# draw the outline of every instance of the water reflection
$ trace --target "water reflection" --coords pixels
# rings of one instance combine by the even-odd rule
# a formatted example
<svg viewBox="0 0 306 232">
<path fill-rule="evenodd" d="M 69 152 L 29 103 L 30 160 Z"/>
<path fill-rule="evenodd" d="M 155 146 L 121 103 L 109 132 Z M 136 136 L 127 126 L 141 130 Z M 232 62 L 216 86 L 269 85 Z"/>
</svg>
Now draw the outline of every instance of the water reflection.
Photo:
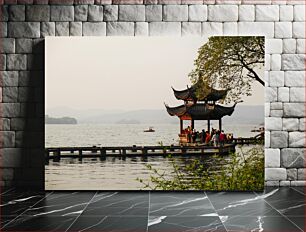
<svg viewBox="0 0 306 232">
<path fill-rule="evenodd" d="M 152 172 L 144 165 L 149 164 L 154 169 L 156 168 L 159 172 L 164 173 L 170 178 L 173 176 L 173 167 L 171 161 L 173 159 L 179 167 L 184 167 L 195 159 L 199 159 L 203 165 L 217 169 L 222 168 L 222 165 L 216 165 L 214 161 L 214 157 L 210 155 L 205 155 L 201 156 L 178 156 L 171 158 L 159 156 L 125 157 L 105 157 L 104 159 L 96 158 L 85 158 L 80 161 L 77 159 L 64 158 L 59 162 L 54 162 L 50 160 L 49 164 L 45 166 L 45 185 L 47 190 L 136 190 L 140 190 L 143 186 L 140 182 L 136 180 L 137 177 L 149 182 Z M 223 156 L 226 160 L 231 156 Z"/>
</svg>

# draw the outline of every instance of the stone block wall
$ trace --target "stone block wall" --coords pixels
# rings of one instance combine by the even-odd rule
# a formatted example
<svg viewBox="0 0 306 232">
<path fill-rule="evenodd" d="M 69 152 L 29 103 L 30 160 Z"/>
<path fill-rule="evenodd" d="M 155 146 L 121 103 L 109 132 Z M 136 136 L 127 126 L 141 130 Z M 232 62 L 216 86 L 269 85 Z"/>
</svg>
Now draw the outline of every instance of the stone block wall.
<svg viewBox="0 0 306 232">
<path fill-rule="evenodd" d="M 266 148 L 265 171 L 266 185 L 287 186 L 305 185 L 305 19 L 305 0 L 2 0 L 0 16 L 0 82 L 1 113 L 0 128 L 1 186 L 36 186 L 43 187 L 44 177 L 44 37 L 49 36 L 182 36 L 194 35 L 198 36 L 221 35 L 266 35 L 266 69 L 265 73 L 266 89 L 265 115 L 266 119 Z"/>
</svg>

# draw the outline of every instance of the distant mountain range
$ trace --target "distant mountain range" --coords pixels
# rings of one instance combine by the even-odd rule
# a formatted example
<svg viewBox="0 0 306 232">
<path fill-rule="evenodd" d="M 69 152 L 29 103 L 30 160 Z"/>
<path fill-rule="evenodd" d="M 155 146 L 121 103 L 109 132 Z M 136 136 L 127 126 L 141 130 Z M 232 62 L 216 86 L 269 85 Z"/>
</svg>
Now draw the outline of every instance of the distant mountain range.
<svg viewBox="0 0 306 232">
<path fill-rule="evenodd" d="M 62 107 L 58 108 L 48 109 L 46 113 L 53 117 L 71 117 L 76 118 L 79 123 L 87 123 L 96 124 L 100 123 L 111 124 L 134 124 L 167 123 L 177 123 L 178 121 L 177 117 L 173 117 L 169 116 L 166 109 L 149 110 L 151 109 L 126 111 L 122 110 L 105 110 L 101 109 L 83 110 L 78 110 L 66 107 Z M 231 117 L 227 116 L 223 118 L 223 121 L 229 123 L 236 123 L 238 122 L 242 124 L 260 124 L 264 123 L 264 106 L 255 106 L 237 105 L 234 112 Z"/>
</svg>

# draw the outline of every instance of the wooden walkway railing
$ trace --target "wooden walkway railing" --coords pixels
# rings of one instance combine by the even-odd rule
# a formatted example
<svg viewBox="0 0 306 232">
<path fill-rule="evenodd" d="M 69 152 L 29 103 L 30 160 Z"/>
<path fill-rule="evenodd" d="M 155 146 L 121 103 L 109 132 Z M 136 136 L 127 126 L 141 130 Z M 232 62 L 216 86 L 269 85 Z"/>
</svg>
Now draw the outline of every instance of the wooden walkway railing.
<svg viewBox="0 0 306 232">
<path fill-rule="evenodd" d="M 52 159 L 55 161 L 60 161 L 61 158 L 77 158 L 80 160 L 84 158 L 95 158 L 99 157 L 104 160 L 108 156 L 121 156 L 125 157 L 140 156 L 166 156 L 170 155 L 174 156 L 195 155 L 220 154 L 228 154 L 231 152 L 235 152 L 235 143 L 231 144 L 226 144 L 223 146 L 218 147 L 210 146 L 133 146 L 111 147 L 68 147 L 46 148 L 45 151 L 45 155 L 46 161 Z"/>
</svg>

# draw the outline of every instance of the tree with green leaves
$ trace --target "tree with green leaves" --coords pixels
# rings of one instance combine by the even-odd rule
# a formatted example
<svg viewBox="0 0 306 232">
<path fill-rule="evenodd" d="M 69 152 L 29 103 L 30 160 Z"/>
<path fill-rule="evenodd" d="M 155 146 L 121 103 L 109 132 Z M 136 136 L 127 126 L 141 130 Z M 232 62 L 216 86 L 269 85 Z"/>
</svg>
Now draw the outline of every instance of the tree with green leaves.
<svg viewBox="0 0 306 232">
<path fill-rule="evenodd" d="M 247 36 L 243 37 L 225 37 L 215 36 L 208 39 L 210 40 L 198 50 L 198 56 L 194 62 L 195 67 L 189 75 L 192 82 L 197 84 L 198 94 L 200 95 L 206 90 L 212 87 L 213 88 L 228 89 L 229 91 L 225 102 L 239 101 L 243 95 L 247 96 L 251 96 L 251 84 L 255 81 L 264 86 L 264 81 L 260 73 L 263 73 L 264 61 L 264 37 Z"/>
</svg>

